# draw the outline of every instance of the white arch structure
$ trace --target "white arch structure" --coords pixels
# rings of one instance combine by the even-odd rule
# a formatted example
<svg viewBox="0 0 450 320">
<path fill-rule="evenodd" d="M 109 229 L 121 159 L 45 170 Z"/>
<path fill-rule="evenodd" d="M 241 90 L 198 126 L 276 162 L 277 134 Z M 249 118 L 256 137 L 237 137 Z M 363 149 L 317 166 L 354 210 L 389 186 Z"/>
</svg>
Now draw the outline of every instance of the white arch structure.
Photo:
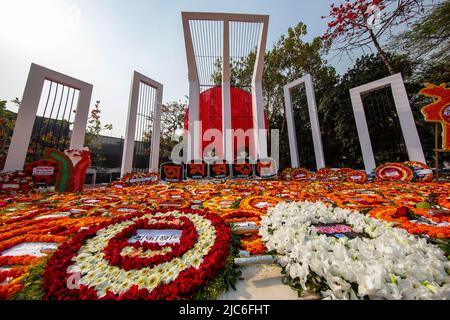
<svg viewBox="0 0 450 320">
<path fill-rule="evenodd" d="M 401 73 L 393 75 L 352 89 L 351 88 L 350 94 L 356 122 L 358 134 L 363 156 L 365 168 L 369 172 L 377 167 L 373 151 L 361 94 L 366 93 L 390 86 L 393 94 L 395 104 L 399 118 L 402 131 L 410 161 L 416 161 L 426 163 L 424 153 L 410 105 L 406 90 Z"/>
<path fill-rule="evenodd" d="M 203 158 L 200 153 L 201 146 L 197 143 L 201 140 L 199 136 L 201 131 L 196 124 L 199 119 L 200 83 L 198 66 L 195 58 L 203 53 L 196 52 L 194 47 L 191 27 L 190 23 L 193 21 L 219 21 L 223 23 L 222 37 L 223 41 L 221 57 L 222 65 L 222 105 L 223 109 L 222 118 L 224 157 L 230 164 L 233 160 L 233 140 L 231 131 L 232 127 L 231 118 L 231 101 L 230 94 L 231 82 L 230 51 L 230 24 L 234 22 L 251 23 L 256 23 L 261 24 L 256 54 L 256 60 L 252 80 L 252 95 L 253 115 L 254 121 L 253 128 L 259 130 L 254 130 L 255 147 L 254 154 L 261 158 L 267 158 L 267 129 L 265 125 L 264 110 L 264 105 L 262 93 L 262 82 L 269 20 L 269 16 L 265 15 L 214 13 L 182 12 L 182 17 L 186 51 L 188 67 L 189 89 L 189 130 L 190 136 L 187 141 L 187 161 L 189 161 Z"/>
<path fill-rule="evenodd" d="M 38 110 L 45 81 L 48 80 L 71 88 L 79 91 L 78 101 L 72 134 L 71 133 L 70 149 L 80 149 L 84 147 L 86 128 L 89 112 L 93 86 L 90 84 L 36 64 L 32 63 L 30 69 L 26 85 L 19 110 L 6 161 L 4 168 L 4 172 L 22 170 L 25 164 L 28 149 L 36 117 Z"/>
<path fill-rule="evenodd" d="M 135 144 L 138 113 L 138 106 L 142 103 L 142 95 L 143 85 L 147 86 L 156 90 L 154 101 L 145 101 L 145 103 L 149 104 L 155 109 L 151 110 L 151 115 L 153 122 L 152 126 L 151 141 L 150 162 L 149 172 L 153 172 L 157 173 L 159 170 L 159 154 L 160 142 L 161 120 L 161 115 L 163 91 L 163 85 L 160 83 L 138 72 L 134 71 L 132 79 L 130 94 L 128 115 L 125 139 L 122 162 L 121 172 L 121 176 L 131 173 L 133 168 L 133 160 Z"/>
<path fill-rule="evenodd" d="M 325 168 L 325 161 L 322 141 L 319 120 L 312 77 L 309 73 L 303 77 L 292 82 L 284 86 L 284 92 L 288 130 L 291 159 L 291 164 L 292 168 L 299 168 L 299 159 L 297 139 L 292 104 L 292 90 L 293 90 L 303 84 L 305 85 L 312 133 L 317 169 Z"/>
</svg>

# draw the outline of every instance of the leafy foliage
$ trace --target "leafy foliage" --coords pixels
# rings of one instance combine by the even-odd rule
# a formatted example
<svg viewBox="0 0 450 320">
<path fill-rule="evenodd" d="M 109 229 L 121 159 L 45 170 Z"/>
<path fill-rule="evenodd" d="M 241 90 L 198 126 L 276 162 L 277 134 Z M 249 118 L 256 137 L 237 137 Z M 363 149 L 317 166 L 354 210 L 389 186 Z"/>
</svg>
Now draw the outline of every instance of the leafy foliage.
<svg viewBox="0 0 450 320">
<path fill-rule="evenodd" d="M 99 152 L 102 148 L 101 143 L 99 137 L 103 131 L 111 131 L 113 128 L 111 124 L 101 125 L 101 118 L 100 101 L 96 101 L 96 103 L 91 111 L 91 113 L 88 119 L 88 124 L 86 129 L 86 133 L 85 144 L 91 149 L 92 167 L 100 167 L 105 159 Z"/>
<path fill-rule="evenodd" d="M 170 102 L 162 106 L 162 120 L 160 148 L 160 158 L 161 162 L 165 162 L 169 161 L 173 147 L 178 144 L 183 135 L 177 133 L 181 133 L 184 127 L 184 123 L 185 113 L 187 109 L 187 102 L 177 101 L 179 102 Z"/>
<path fill-rule="evenodd" d="M 398 35 L 390 42 L 390 46 L 394 49 L 400 50 L 406 52 L 411 58 L 422 59 L 425 57 L 436 62 L 448 62 L 450 58 L 450 1 L 444 1 L 432 9 L 426 16 L 414 23 L 410 30 L 403 32 Z"/>
<path fill-rule="evenodd" d="M 302 39 L 307 35 L 307 26 L 300 22 L 295 28 L 289 28 L 286 35 L 282 35 L 274 47 L 266 55 L 263 86 L 263 95 L 270 128 L 280 129 L 280 164 L 281 168 L 290 166 L 290 154 L 288 140 L 287 123 L 284 111 L 284 85 L 310 73 L 313 78 L 316 94 L 318 100 L 325 96 L 330 87 L 334 87 L 337 82 L 336 70 L 327 64 L 321 54 L 327 47 L 327 43 L 316 37 L 310 42 L 306 42 Z M 300 148 L 299 153 L 304 155 L 302 165 L 311 169 L 315 168 L 314 153 L 306 97 L 302 88 L 293 92 L 293 105 L 296 116 L 295 123 Z"/>
<path fill-rule="evenodd" d="M 0 100 L 0 155 L 2 155 L 6 154 L 6 148 L 9 144 L 9 137 L 14 127 L 15 118 L 12 112 L 11 112 L 6 109 L 6 105 L 7 101 L 3 100 Z"/>
<path fill-rule="evenodd" d="M 231 253 L 227 260 L 224 270 L 220 271 L 215 279 L 211 282 L 196 295 L 196 300 L 215 300 L 223 293 L 227 292 L 230 288 L 236 290 L 235 286 L 238 280 L 244 280 L 241 278 L 242 274 L 241 267 L 234 263 L 235 258 L 238 256 L 239 250 L 240 238 L 236 235 L 232 235 Z"/>
<path fill-rule="evenodd" d="M 42 300 L 44 296 L 44 290 L 42 284 L 42 274 L 47 264 L 48 259 L 43 259 L 43 261 L 31 269 L 26 277 L 21 281 L 25 285 L 24 289 L 17 293 L 13 300 Z"/>
</svg>

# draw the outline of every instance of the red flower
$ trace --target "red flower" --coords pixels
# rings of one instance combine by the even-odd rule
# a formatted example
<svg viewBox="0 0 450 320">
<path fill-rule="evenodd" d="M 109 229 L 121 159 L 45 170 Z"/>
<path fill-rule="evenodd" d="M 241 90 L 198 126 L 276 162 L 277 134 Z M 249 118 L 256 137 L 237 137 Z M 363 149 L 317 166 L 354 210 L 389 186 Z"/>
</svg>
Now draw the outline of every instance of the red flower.
<svg viewBox="0 0 450 320">
<path fill-rule="evenodd" d="M 393 217 L 398 219 L 401 218 L 406 217 L 409 213 L 409 209 L 406 207 L 401 207 L 397 209 L 393 216 Z"/>
</svg>

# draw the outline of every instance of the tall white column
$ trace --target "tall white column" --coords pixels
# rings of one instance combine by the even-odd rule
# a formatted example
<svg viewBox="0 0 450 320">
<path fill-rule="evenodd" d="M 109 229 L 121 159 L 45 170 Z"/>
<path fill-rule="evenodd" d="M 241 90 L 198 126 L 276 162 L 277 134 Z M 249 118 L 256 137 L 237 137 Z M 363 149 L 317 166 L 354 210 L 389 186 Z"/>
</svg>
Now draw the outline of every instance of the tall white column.
<svg viewBox="0 0 450 320">
<path fill-rule="evenodd" d="M 32 64 L 29 74 L 22 100 L 19 108 L 14 131 L 13 133 L 4 168 L 4 172 L 22 170 L 24 166 L 35 120 L 44 83 L 43 73 Z"/>
<path fill-rule="evenodd" d="M 121 175 L 123 176 L 132 172 L 133 166 L 137 120 L 141 87 L 141 83 L 156 90 L 155 101 L 146 101 L 154 106 L 153 115 L 153 121 L 151 141 L 149 172 L 158 172 L 159 160 L 161 121 L 162 104 L 163 88 L 162 84 L 138 72 L 134 71 L 131 84 L 128 115 L 123 154 L 122 161 Z"/>
<path fill-rule="evenodd" d="M 224 157 L 228 163 L 232 163 L 234 159 L 234 150 L 233 146 L 234 144 L 232 130 L 231 95 L 231 79 L 230 56 L 230 32 L 229 34 L 230 23 L 227 19 L 223 23 L 223 54 L 222 65 L 223 63 L 222 72 L 222 131 L 223 141 Z"/>
<path fill-rule="evenodd" d="M 267 140 L 268 129 L 266 126 L 265 119 L 264 104 L 262 90 L 262 83 L 258 81 L 252 85 L 252 94 L 253 116 L 253 125 L 255 136 L 256 156 L 261 159 L 268 157 Z"/>
<path fill-rule="evenodd" d="M 75 150 L 81 149 L 84 147 L 87 123 L 89 115 L 89 111 L 92 93 L 92 86 L 80 91 L 79 99 L 77 107 L 77 111 L 75 117 L 73 129 L 71 138 L 70 149 Z M 85 112 L 81 112 L 84 108 Z"/>
<path fill-rule="evenodd" d="M 369 172 L 376 168 L 376 164 L 371 142 L 364 109 L 362 99 L 360 93 L 352 91 L 350 93 L 358 134 L 363 157 L 364 165 L 367 172 Z"/>
<path fill-rule="evenodd" d="M 286 115 L 287 123 L 289 140 L 291 163 L 292 168 L 299 168 L 299 159 L 298 148 L 297 137 L 295 128 L 295 124 L 293 115 L 292 100 L 290 88 L 287 86 L 285 86 L 284 89 L 285 104 L 286 112 L 285 117 Z"/>
<path fill-rule="evenodd" d="M 287 120 L 291 158 L 291 164 L 293 168 L 298 168 L 300 164 L 299 163 L 298 146 L 295 123 L 292 104 L 292 90 L 304 83 L 306 91 L 308 107 L 308 112 L 310 120 L 313 139 L 314 149 L 317 169 L 325 168 L 325 161 L 322 141 L 318 114 L 314 88 L 311 74 L 307 74 L 307 75 L 288 84 L 284 88 L 286 115 L 285 114 Z"/>
<path fill-rule="evenodd" d="M 122 161 L 121 176 L 123 176 L 132 172 L 133 161 L 135 141 L 136 127 L 138 107 L 139 100 L 140 80 L 135 71 L 132 78 L 130 93 L 127 124 L 124 145 Z"/>
<path fill-rule="evenodd" d="M 200 153 L 201 146 L 199 132 L 199 125 L 200 93 L 200 86 L 194 50 L 190 24 L 191 14 L 186 12 L 182 12 L 182 17 L 186 54 L 188 65 L 189 91 L 189 109 L 188 113 L 189 115 L 188 132 L 185 138 L 187 144 L 186 148 L 186 152 L 183 156 L 184 160 L 189 163 L 190 161 L 200 159 Z"/>
<path fill-rule="evenodd" d="M 350 90 L 350 94 L 356 123 L 366 171 L 371 171 L 376 168 L 376 164 L 371 142 L 370 135 L 363 105 L 361 94 L 369 92 L 389 86 L 391 87 L 399 119 L 409 158 L 411 161 L 426 162 L 422 146 L 417 130 L 402 76 L 400 73 L 368 83 Z"/>
<path fill-rule="evenodd" d="M 313 140 L 316 162 L 316 165 L 318 170 L 326 167 L 322 141 L 317 107 L 315 95 L 314 87 L 311 75 L 307 74 L 305 83 L 308 105 Z"/>
<path fill-rule="evenodd" d="M 199 119 L 200 99 L 200 86 L 198 80 L 189 81 L 189 114 L 188 118 L 189 122 L 188 125 L 188 129 L 189 135 L 187 141 L 188 142 L 186 159 L 188 163 L 193 160 L 197 160 L 199 156 L 201 147 L 200 138 L 198 134 Z"/>
<path fill-rule="evenodd" d="M 157 88 L 156 97 L 154 115 L 153 129 L 152 136 L 152 149 L 150 157 L 150 171 L 155 173 L 159 172 L 159 157 L 160 149 L 161 127 L 161 120 L 162 106 L 163 90 L 162 86 Z"/>
<path fill-rule="evenodd" d="M 394 75 L 395 78 L 391 85 L 391 88 L 397 112 L 399 116 L 400 123 L 408 153 L 409 159 L 413 161 L 421 162 L 426 164 L 426 161 L 422 146 L 417 129 L 407 93 L 402 76 L 399 72 L 398 74 Z"/>
<path fill-rule="evenodd" d="M 267 140 L 268 128 L 266 128 L 265 119 L 263 94 L 262 83 L 264 69 L 265 53 L 268 29 L 269 17 L 265 16 L 262 22 L 262 29 L 259 36 L 259 44 L 255 62 L 255 68 L 252 80 L 252 96 L 253 118 L 255 134 L 256 155 L 260 158 L 268 158 L 268 153 Z"/>
</svg>

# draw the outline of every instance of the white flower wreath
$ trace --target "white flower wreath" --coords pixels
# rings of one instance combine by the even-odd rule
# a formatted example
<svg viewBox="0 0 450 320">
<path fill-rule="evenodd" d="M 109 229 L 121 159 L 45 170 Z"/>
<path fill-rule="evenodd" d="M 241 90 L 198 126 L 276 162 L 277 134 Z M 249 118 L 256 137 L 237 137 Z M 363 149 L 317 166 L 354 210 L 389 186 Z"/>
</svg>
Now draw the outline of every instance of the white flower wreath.
<svg viewBox="0 0 450 320">
<path fill-rule="evenodd" d="M 330 207 L 322 203 L 306 203 L 282 203 L 269 210 L 267 217 L 263 219 L 260 233 L 269 250 L 277 252 L 280 256 L 279 261 L 291 281 L 291 286 L 294 282 L 299 290 L 305 290 L 309 287 L 314 287 L 320 295 L 327 299 L 450 299 L 450 263 L 438 247 L 427 243 L 426 239 L 420 239 L 409 234 L 403 229 L 393 228 L 391 224 L 373 219 L 353 211 Z M 366 237 L 346 238 L 337 238 L 318 233 L 314 225 L 339 223 L 351 226 L 354 232 L 366 235 Z"/>
</svg>

